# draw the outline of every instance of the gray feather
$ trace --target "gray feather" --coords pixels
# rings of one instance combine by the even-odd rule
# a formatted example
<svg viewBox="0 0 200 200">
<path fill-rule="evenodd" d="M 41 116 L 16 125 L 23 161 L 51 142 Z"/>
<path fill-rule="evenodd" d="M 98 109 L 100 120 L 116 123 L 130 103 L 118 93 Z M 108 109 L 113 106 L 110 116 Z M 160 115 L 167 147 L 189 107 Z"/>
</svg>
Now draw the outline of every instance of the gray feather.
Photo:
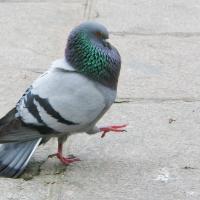
<svg viewBox="0 0 200 200">
<path fill-rule="evenodd" d="M 40 143 L 42 139 L 41 138 L 30 141 L 18 143 L 14 143 L 2 144 L 0 147 L 0 176 L 9 177 L 18 177 L 23 171 L 35 150 Z"/>
<path fill-rule="evenodd" d="M 26 126 L 25 128 L 20 120 L 21 119 L 15 118 L 16 109 L 12 109 L 10 112 L 1 119 L 0 120 L 0 143 L 7 143 L 5 144 L 0 144 L 0 176 L 9 177 L 18 177 L 22 172 L 23 171 L 35 150 L 40 143 L 42 139 L 41 136 L 37 130 L 34 130 L 27 127 Z"/>
<path fill-rule="evenodd" d="M 13 119 L 12 121 L 4 125 L 0 126 L 0 143 L 17 142 L 29 141 L 32 140 L 37 139 L 41 137 L 40 133 L 36 130 L 26 127 L 23 126 L 21 121 L 18 119 Z"/>
<path fill-rule="evenodd" d="M 0 126 L 4 125 L 8 123 L 13 119 L 14 119 L 16 111 L 16 108 L 14 108 L 8 112 L 4 117 L 0 119 Z"/>
</svg>

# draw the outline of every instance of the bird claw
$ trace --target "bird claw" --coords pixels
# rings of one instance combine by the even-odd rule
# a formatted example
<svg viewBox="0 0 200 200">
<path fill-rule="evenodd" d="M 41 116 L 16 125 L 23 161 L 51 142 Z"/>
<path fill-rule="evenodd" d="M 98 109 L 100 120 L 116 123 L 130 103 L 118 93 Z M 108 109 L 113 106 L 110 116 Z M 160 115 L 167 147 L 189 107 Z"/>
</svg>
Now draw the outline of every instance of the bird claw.
<svg viewBox="0 0 200 200">
<path fill-rule="evenodd" d="M 103 132 L 101 136 L 102 139 L 106 134 L 107 133 L 111 131 L 114 132 L 119 132 L 117 133 L 122 132 L 128 132 L 124 129 L 121 129 L 127 126 L 127 124 L 123 124 L 125 125 L 117 125 L 105 127 L 100 128 L 100 131 L 104 131 Z"/>
<path fill-rule="evenodd" d="M 56 156 L 64 165 L 66 165 L 70 164 L 74 162 L 81 161 L 81 160 L 73 155 L 69 155 L 68 157 L 64 157 L 61 153 L 57 152 L 59 153 L 52 154 L 47 157 L 51 158 Z"/>
</svg>

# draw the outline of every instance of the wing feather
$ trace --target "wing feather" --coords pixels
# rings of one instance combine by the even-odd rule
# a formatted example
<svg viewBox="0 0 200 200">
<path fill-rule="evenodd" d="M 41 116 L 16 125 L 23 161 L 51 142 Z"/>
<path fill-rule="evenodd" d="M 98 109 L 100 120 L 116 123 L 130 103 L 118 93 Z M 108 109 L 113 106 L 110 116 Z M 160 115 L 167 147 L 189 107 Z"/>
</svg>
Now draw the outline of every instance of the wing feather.
<svg viewBox="0 0 200 200">
<path fill-rule="evenodd" d="M 90 124 L 99 116 L 106 106 L 105 99 L 100 90 L 96 87 L 95 83 L 90 80 L 84 76 L 76 72 L 65 62 L 65 67 L 62 60 L 62 63 L 57 62 L 50 70 L 36 80 L 17 105 L 18 115 L 22 118 L 25 123 L 37 125 L 44 125 L 51 128 L 56 131 L 60 132 L 69 131 L 76 131 Z"/>
</svg>

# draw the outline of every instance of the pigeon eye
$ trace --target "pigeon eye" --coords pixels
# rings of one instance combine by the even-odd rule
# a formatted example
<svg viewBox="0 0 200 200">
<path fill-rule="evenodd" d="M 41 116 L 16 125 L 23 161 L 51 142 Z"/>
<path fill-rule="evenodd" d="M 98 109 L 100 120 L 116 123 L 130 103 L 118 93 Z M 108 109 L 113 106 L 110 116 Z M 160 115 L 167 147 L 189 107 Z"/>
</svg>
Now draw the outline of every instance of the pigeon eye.
<svg viewBox="0 0 200 200">
<path fill-rule="evenodd" d="M 102 33 L 98 31 L 96 33 L 95 31 L 95 35 L 99 38 L 102 37 Z"/>
</svg>

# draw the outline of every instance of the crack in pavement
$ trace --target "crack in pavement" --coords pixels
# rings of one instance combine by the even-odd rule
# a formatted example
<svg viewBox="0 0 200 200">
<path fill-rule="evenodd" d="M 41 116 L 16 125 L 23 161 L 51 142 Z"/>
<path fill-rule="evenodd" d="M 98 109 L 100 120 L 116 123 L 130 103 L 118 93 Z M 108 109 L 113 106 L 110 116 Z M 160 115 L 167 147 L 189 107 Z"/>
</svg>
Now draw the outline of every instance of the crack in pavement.
<svg viewBox="0 0 200 200">
<path fill-rule="evenodd" d="M 85 0 L 87 1 L 83 4 L 85 5 L 84 10 L 83 18 L 86 20 L 90 20 L 91 18 L 92 9 L 93 5 L 94 1 L 93 3 L 94 0 Z"/>
<path fill-rule="evenodd" d="M 118 36 L 136 35 L 137 36 L 162 36 L 177 37 L 187 38 L 190 37 L 198 37 L 200 36 L 200 32 L 168 32 L 152 33 L 136 32 L 130 32 L 124 31 L 120 32 L 116 31 L 115 33 L 115 31 L 111 31 L 110 34 Z"/>
<path fill-rule="evenodd" d="M 200 102 L 200 99 L 193 98 L 189 98 L 185 97 L 187 98 L 119 98 L 114 102 L 115 104 L 126 103 L 177 103 L 181 102 L 188 103 L 196 102 Z"/>
</svg>

